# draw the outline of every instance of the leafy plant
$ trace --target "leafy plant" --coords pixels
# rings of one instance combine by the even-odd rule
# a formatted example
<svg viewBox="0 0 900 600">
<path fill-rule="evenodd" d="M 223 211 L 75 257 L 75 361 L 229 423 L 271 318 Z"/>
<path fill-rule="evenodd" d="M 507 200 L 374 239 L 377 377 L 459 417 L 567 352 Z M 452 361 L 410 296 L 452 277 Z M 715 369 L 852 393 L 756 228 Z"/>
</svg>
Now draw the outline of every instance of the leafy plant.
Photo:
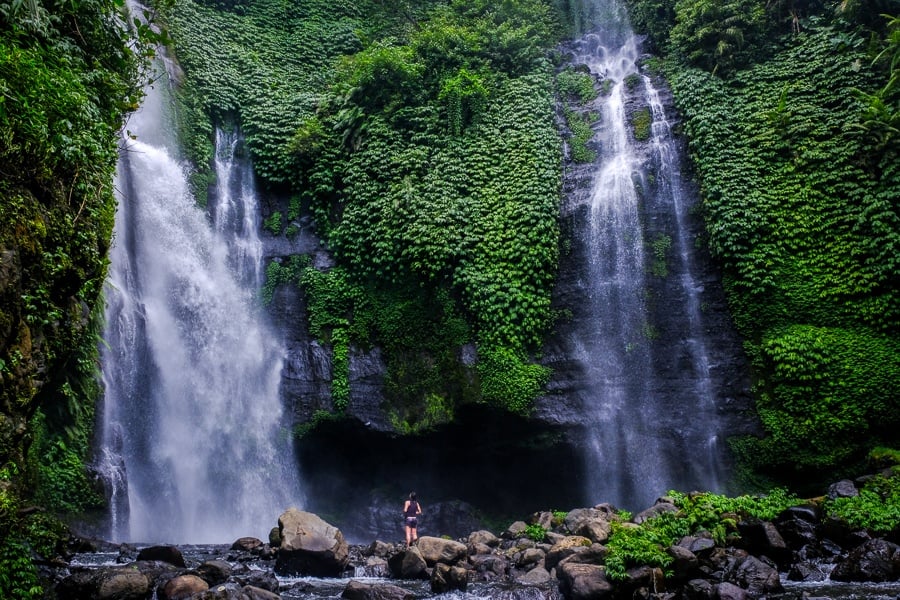
<svg viewBox="0 0 900 600">
<path fill-rule="evenodd" d="M 896 529 L 900 523 L 900 476 L 896 475 L 890 477 L 878 476 L 867 482 L 857 497 L 837 498 L 827 501 L 825 505 L 825 512 L 830 516 L 842 519 L 852 527 L 869 529 L 877 533 L 887 533 Z"/>
<path fill-rule="evenodd" d="M 523 535 L 538 543 L 543 542 L 547 536 L 547 531 L 539 524 L 533 523 L 527 525 Z"/>
</svg>

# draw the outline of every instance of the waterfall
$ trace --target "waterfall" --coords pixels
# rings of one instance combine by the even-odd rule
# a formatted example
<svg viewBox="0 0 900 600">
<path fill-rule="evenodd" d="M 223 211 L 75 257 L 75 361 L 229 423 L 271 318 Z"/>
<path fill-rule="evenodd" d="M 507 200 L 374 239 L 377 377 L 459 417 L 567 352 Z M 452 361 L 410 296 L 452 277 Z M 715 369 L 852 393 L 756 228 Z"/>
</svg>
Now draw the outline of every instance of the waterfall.
<svg viewBox="0 0 900 600">
<path fill-rule="evenodd" d="M 119 196 L 106 297 L 106 327 L 101 357 L 105 395 L 101 421 L 102 445 L 100 471 L 106 472 L 112 495 L 110 538 L 117 541 L 184 543 L 230 542 L 241 536 L 266 537 L 283 509 L 303 504 L 289 432 L 282 414 L 280 383 L 285 351 L 279 335 L 269 327 L 257 297 L 262 262 L 256 195 L 250 163 L 241 153 L 242 139 L 238 131 L 216 133 L 216 185 L 210 199 L 210 216 L 196 204 L 173 136 L 165 74 L 149 89 L 143 105 L 129 121 L 115 181 Z"/>
<path fill-rule="evenodd" d="M 703 288 L 694 259 L 693 238 L 687 227 L 689 204 L 679 170 L 680 156 L 658 91 L 637 66 L 640 48 L 623 8 L 614 0 L 597 0 L 590 11 L 597 25 L 576 41 L 574 62 L 586 65 L 595 78 L 603 80 L 605 90 L 591 108 L 599 114 L 592 143 L 599 148 L 597 159 L 589 168 L 588 185 L 574 192 L 577 213 L 585 217 L 575 228 L 584 248 L 583 283 L 587 297 L 582 308 L 583 316 L 569 341 L 586 379 L 579 393 L 586 427 L 586 494 L 590 502 L 608 501 L 631 510 L 644 508 L 669 489 L 721 491 L 724 451 L 717 442 L 723 437 L 716 407 L 717 384 L 710 372 L 710 358 L 701 299 Z M 630 115 L 643 108 L 653 116 L 649 141 L 635 141 Z M 649 267 L 661 259 L 665 268 L 659 273 Z"/>
</svg>

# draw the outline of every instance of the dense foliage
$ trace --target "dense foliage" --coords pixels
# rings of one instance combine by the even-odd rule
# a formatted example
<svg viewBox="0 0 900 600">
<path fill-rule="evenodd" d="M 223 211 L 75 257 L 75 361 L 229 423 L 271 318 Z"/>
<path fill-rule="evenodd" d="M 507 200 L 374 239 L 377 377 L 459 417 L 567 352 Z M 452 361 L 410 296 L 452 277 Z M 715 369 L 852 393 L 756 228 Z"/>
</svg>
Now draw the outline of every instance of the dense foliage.
<svg viewBox="0 0 900 600">
<path fill-rule="evenodd" d="M 697 2 L 637 0 L 632 3 L 637 21 L 649 32 L 656 46 L 670 52 L 667 69 L 700 183 L 711 251 L 722 262 L 732 312 L 754 366 L 759 413 L 767 437 L 740 441 L 736 446 L 751 467 L 781 477 L 802 469 L 805 479 L 833 474 L 836 469 L 853 469 L 874 445 L 896 446 L 900 411 L 896 390 L 900 384 L 900 345 L 896 342 L 900 317 L 900 242 L 898 133 L 900 102 L 897 18 L 874 18 L 854 3 L 784 2 Z M 885 2 L 880 8 L 897 10 L 897 3 Z"/>
<path fill-rule="evenodd" d="M 398 431 L 415 431 L 452 418 L 454 406 L 466 401 L 484 401 L 526 413 L 548 374 L 528 358 L 540 345 L 551 320 L 549 301 L 557 263 L 557 206 L 560 182 L 559 141 L 553 120 L 554 98 L 552 68 L 545 55 L 558 34 L 552 9 L 541 1 L 491 3 L 473 0 L 386 7 L 376 3 L 340 7 L 307 0 L 291 3 L 260 2 L 227 8 L 180 1 L 171 15 L 180 60 L 188 76 L 182 103 L 197 108 L 216 121 L 237 118 L 246 133 L 258 173 L 271 187 L 297 192 L 316 217 L 316 226 L 338 263 L 330 272 L 317 272 L 309 265 L 299 273 L 292 259 L 271 264 L 265 296 L 271 298 L 277 284 L 299 282 L 308 299 L 311 331 L 333 348 L 332 400 L 339 411 L 350 401 L 347 375 L 350 347 L 381 346 L 388 366 L 387 390 Z M 191 125 L 194 157 L 201 166 L 209 155 L 207 124 Z M 265 222 L 272 233 L 289 235 L 294 222 L 277 212 Z M 460 348 L 470 342 L 478 348 L 474 370 L 459 361 Z"/>
<path fill-rule="evenodd" d="M 124 114 L 135 106 L 140 96 L 139 77 L 148 42 L 160 38 L 144 24 L 127 30 L 117 3 L 106 0 L 82 0 L 77 2 L 23 1 L 0 2 L 0 278 L 0 540 L 0 597 L 16 598 L 37 597 L 41 592 L 31 559 L 33 551 L 51 557 L 62 531 L 50 515 L 57 511 L 81 510 L 98 501 L 86 480 L 84 464 L 88 454 L 97 391 L 96 380 L 97 329 L 94 317 L 105 274 L 115 209 L 112 181 L 117 158 L 117 141 Z M 42 512 L 21 511 L 24 502 L 39 503 Z"/>
<path fill-rule="evenodd" d="M 709 493 L 696 493 L 686 494 L 674 491 L 669 492 L 670 501 L 678 508 L 678 512 L 664 512 L 642 523 L 637 527 L 614 521 L 609 539 L 606 544 L 608 552 L 605 562 L 607 575 L 614 580 L 623 580 L 627 578 L 627 569 L 637 566 L 646 565 L 667 569 L 674 559 L 666 550 L 685 536 L 697 534 L 701 532 L 708 534 L 718 543 L 724 543 L 727 535 L 736 535 L 738 522 L 749 517 L 770 520 L 787 508 L 801 503 L 799 499 L 782 489 L 774 489 L 769 494 L 757 496 L 746 495 L 731 497 Z"/>
</svg>

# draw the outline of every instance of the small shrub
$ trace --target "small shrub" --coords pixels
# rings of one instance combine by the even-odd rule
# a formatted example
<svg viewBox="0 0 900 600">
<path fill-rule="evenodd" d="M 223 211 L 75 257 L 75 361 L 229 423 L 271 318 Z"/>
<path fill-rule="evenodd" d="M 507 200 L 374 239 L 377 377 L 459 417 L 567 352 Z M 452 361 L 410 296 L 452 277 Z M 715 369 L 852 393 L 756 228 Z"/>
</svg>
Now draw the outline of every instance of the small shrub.
<svg viewBox="0 0 900 600">
<path fill-rule="evenodd" d="M 538 543 L 543 542 L 546 538 L 546 531 L 541 525 L 534 523 L 536 524 L 529 524 L 526 528 L 525 532 L 525 536 L 534 541 Z"/>
</svg>

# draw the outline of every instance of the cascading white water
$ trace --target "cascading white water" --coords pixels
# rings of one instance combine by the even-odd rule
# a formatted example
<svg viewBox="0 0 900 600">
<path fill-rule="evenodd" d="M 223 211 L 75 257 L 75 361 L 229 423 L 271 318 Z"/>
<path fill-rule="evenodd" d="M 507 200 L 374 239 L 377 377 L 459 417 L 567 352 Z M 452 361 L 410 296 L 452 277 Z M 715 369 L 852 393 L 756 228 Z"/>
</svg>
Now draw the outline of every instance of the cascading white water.
<svg viewBox="0 0 900 600">
<path fill-rule="evenodd" d="M 578 329 L 572 342 L 587 378 L 586 389 L 580 392 L 589 432 L 586 462 L 587 495 L 590 501 L 608 501 L 631 510 L 645 507 L 668 488 L 719 490 L 721 464 L 713 386 L 710 379 L 699 296 L 702 287 L 696 283 L 691 246 L 685 230 L 686 211 L 677 153 L 659 96 L 648 77 L 639 75 L 639 41 L 630 28 L 624 8 L 614 0 L 596 0 L 588 10 L 597 26 L 577 41 L 574 58 L 603 80 L 607 90 L 595 103 L 600 114 L 594 140 L 600 148 L 591 181 L 590 193 L 580 197 L 589 207 L 589 223 L 581 226 L 587 254 L 586 269 L 590 316 L 588 325 Z M 649 265 L 651 246 L 644 204 L 664 206 L 674 225 L 669 272 L 682 304 L 668 306 L 667 328 L 677 330 L 678 348 L 659 347 L 650 305 L 661 300 L 651 296 Z M 650 142 L 635 142 L 626 105 L 650 106 L 653 122 Z M 671 380 L 671 364 L 679 363 L 678 385 Z"/>
<path fill-rule="evenodd" d="M 284 508 L 303 504 L 290 438 L 283 420 L 279 389 L 284 353 L 279 335 L 268 327 L 256 295 L 260 281 L 261 258 L 256 200 L 249 161 L 235 158 L 241 137 L 218 132 L 216 158 L 217 184 L 211 203 L 214 209 L 212 220 L 194 202 L 184 168 L 175 157 L 177 145 L 165 132 L 172 130 L 166 112 L 165 77 L 147 90 L 146 100 L 127 126 L 137 139 L 126 138 L 116 180 L 120 195 L 108 283 L 105 340 L 101 361 L 106 394 L 102 426 L 105 463 L 99 470 L 126 475 L 128 502 L 113 506 L 111 538 L 118 541 L 185 543 L 229 542 L 244 535 L 265 538 Z"/>
</svg>

